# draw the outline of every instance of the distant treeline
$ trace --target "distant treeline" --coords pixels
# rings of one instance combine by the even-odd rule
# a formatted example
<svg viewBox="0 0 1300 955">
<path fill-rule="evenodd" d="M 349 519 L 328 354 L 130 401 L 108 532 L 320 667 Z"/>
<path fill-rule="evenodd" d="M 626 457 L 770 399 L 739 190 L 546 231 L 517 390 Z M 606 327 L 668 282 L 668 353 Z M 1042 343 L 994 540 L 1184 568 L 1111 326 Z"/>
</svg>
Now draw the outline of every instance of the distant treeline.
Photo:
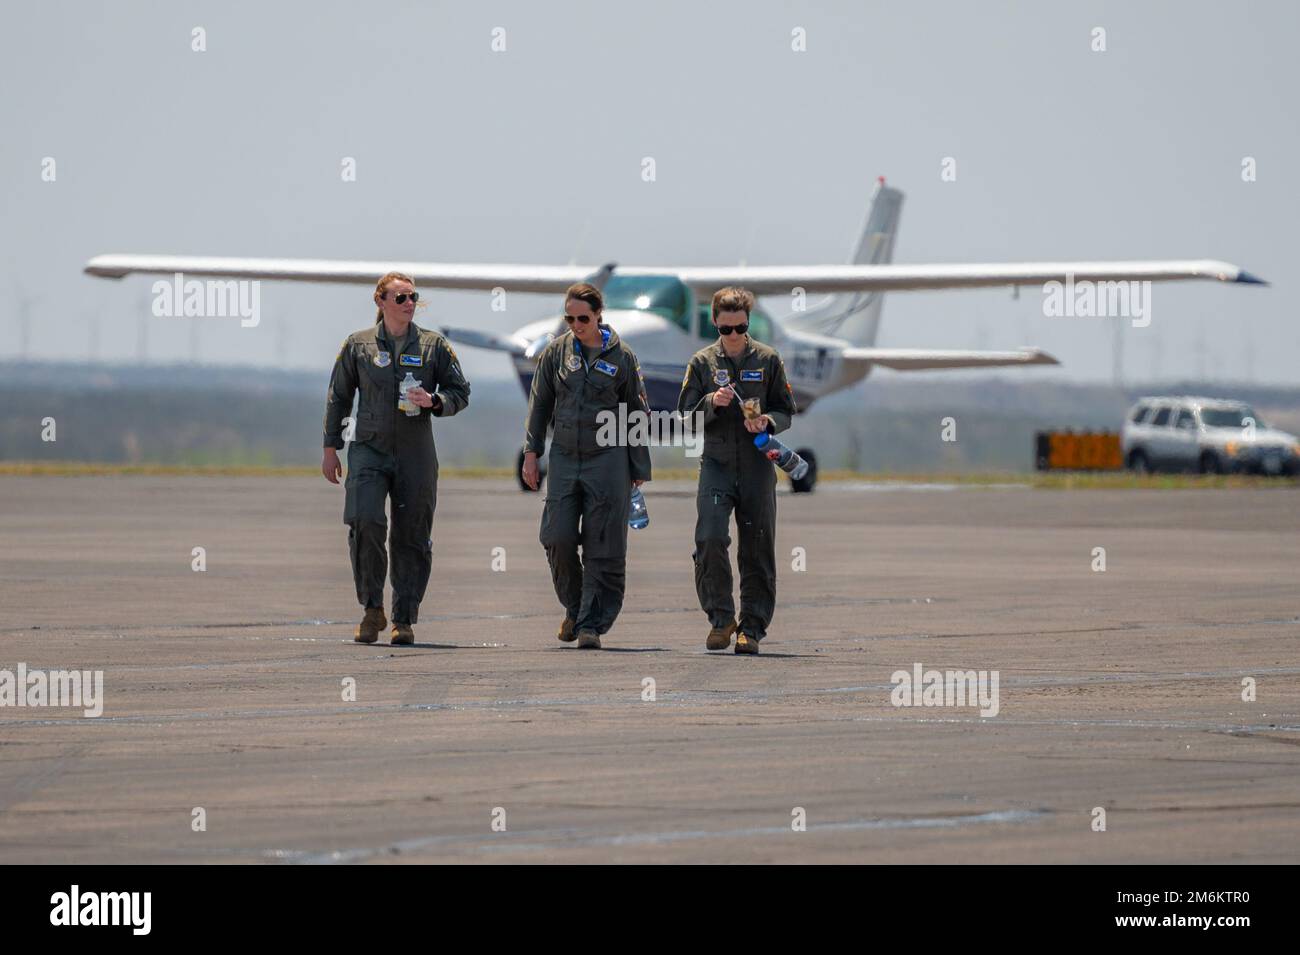
<svg viewBox="0 0 1300 955">
<path fill-rule="evenodd" d="M 0 363 L 0 460 L 49 460 L 207 465 L 312 465 L 320 461 L 325 381 L 320 373 L 210 366 L 78 366 L 76 382 L 67 382 L 67 367 L 56 363 Z M 829 397 L 795 420 L 787 443 L 815 450 L 821 468 L 868 471 L 1030 471 L 1033 465 L 1033 433 L 1040 429 L 1117 430 L 1134 398 L 1148 394 L 1200 394 L 1249 400 L 1266 421 L 1294 433 L 1300 431 L 1300 389 L 1181 382 L 1119 389 L 1000 375 L 979 380 L 881 373 L 852 390 Z M 455 466 L 512 466 L 522 439 L 525 400 L 516 382 L 500 378 L 475 381 L 470 407 L 460 417 L 434 423 L 440 462 Z M 678 449 L 654 453 L 660 466 L 694 466 Z M 956 441 L 941 441 L 945 418 L 954 418 Z M 53 419 L 55 441 L 41 440 L 47 418 Z"/>
</svg>

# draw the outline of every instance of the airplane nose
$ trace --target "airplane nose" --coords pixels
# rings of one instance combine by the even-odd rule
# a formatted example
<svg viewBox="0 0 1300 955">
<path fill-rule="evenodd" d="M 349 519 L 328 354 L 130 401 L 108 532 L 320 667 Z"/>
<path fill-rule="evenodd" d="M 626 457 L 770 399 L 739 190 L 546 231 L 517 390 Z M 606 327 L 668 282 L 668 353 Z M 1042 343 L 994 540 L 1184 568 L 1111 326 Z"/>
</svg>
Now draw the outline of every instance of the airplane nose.
<svg viewBox="0 0 1300 955">
<path fill-rule="evenodd" d="M 530 359 L 536 358 L 551 340 L 555 337 L 553 333 L 547 332 L 537 338 L 529 344 L 525 350 L 525 356 Z"/>
</svg>

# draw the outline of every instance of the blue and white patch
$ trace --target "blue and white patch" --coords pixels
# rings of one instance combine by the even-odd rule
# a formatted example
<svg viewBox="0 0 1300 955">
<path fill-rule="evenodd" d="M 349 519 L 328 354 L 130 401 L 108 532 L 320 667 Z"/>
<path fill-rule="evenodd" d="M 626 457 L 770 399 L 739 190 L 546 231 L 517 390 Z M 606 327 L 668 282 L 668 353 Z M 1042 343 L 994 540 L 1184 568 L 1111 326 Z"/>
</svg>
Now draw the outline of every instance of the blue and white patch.
<svg viewBox="0 0 1300 955">
<path fill-rule="evenodd" d="M 382 351 L 377 352 L 372 362 L 378 367 L 383 368 L 388 367 L 391 363 L 391 356 L 389 352 L 380 350 Z"/>
<path fill-rule="evenodd" d="M 714 383 L 720 386 L 727 386 L 730 382 L 730 377 L 728 369 L 716 369 L 714 375 Z"/>
<path fill-rule="evenodd" d="M 597 359 L 594 363 L 593 367 L 597 370 L 612 377 L 616 377 L 618 368 L 616 366 L 602 359 Z"/>
<path fill-rule="evenodd" d="M 740 373 L 740 378 L 742 382 L 747 381 L 764 381 L 764 375 L 763 368 L 753 370 L 742 370 Z"/>
<path fill-rule="evenodd" d="M 422 355 L 414 355 L 402 354 L 399 359 L 399 364 L 403 366 L 422 367 Z"/>
</svg>

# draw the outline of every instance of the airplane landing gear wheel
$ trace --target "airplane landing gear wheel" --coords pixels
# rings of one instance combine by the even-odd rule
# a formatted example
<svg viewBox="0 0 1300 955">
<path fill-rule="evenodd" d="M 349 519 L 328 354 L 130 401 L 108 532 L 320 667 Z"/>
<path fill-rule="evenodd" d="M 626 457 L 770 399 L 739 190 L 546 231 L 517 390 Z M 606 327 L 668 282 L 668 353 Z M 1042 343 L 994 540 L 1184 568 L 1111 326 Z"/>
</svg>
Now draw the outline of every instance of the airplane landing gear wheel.
<svg viewBox="0 0 1300 955">
<path fill-rule="evenodd" d="M 537 493 L 524 482 L 522 475 L 522 470 L 524 458 L 524 452 L 521 448 L 517 455 L 516 462 L 515 474 L 517 482 L 521 490 L 528 493 Z M 547 460 L 544 455 L 538 459 L 539 481 L 539 492 L 546 479 L 547 471 Z"/>
<path fill-rule="evenodd" d="M 801 480 L 791 480 L 791 489 L 793 493 L 812 493 L 817 480 L 817 463 L 815 454 L 811 449 L 801 448 L 795 452 L 809 464 L 808 471 Z"/>
</svg>

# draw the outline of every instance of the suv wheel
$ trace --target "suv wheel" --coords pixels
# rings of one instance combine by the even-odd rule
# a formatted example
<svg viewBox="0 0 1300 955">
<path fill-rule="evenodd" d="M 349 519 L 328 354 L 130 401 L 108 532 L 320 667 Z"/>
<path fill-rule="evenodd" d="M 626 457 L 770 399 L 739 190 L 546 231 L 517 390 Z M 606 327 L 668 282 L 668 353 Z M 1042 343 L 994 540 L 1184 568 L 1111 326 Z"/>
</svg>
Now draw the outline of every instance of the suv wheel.
<svg viewBox="0 0 1300 955">
<path fill-rule="evenodd" d="M 1145 452 L 1139 449 L 1135 449 L 1130 452 L 1127 463 L 1129 470 L 1141 474 L 1148 474 L 1153 473 L 1153 469 Z"/>
<path fill-rule="evenodd" d="M 1199 460 L 1199 472 L 1202 474 L 1219 474 L 1223 473 L 1223 468 L 1217 454 L 1208 450 L 1202 454 Z"/>
</svg>

